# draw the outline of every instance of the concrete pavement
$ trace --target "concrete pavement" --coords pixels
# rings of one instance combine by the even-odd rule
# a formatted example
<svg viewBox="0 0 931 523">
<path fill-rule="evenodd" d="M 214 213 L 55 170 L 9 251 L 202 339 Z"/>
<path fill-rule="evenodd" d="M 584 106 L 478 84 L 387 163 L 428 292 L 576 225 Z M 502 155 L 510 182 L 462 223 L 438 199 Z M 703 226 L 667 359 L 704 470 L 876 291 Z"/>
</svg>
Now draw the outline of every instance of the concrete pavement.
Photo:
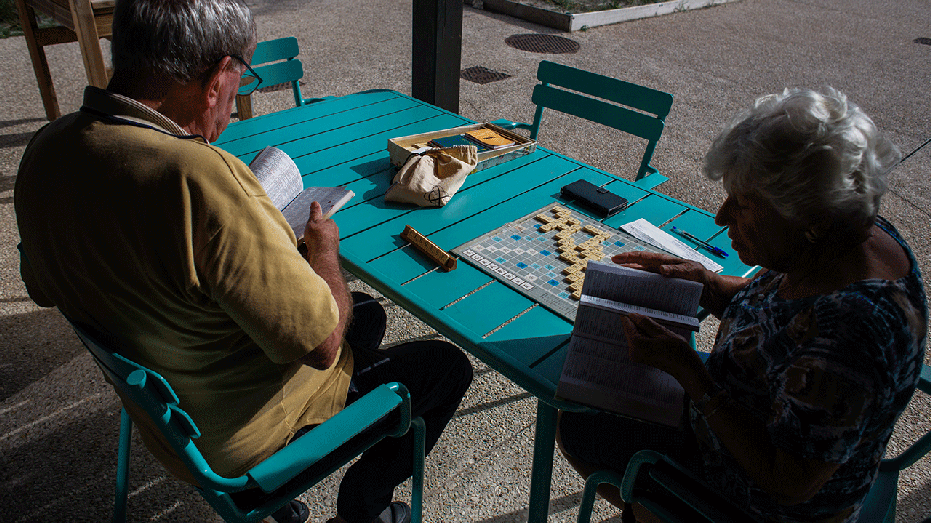
<svg viewBox="0 0 931 523">
<path fill-rule="evenodd" d="M 931 47 L 914 40 L 931 37 L 931 11 L 926 0 L 745 0 L 718 6 L 566 34 L 581 45 L 576 54 L 546 55 L 511 49 L 504 40 L 514 34 L 555 32 L 542 26 L 466 7 L 464 12 L 462 67 L 482 66 L 511 76 L 485 85 L 461 81 L 460 113 L 479 122 L 503 118 L 528 121 L 534 112 L 530 97 L 538 61 L 548 59 L 670 92 L 676 98 L 653 162 L 669 179 L 661 191 L 713 212 L 723 199 L 722 189 L 699 175 L 702 156 L 720 125 L 758 96 L 790 86 L 815 87 L 830 85 L 848 93 L 907 154 L 931 136 L 931 114 L 928 104 L 931 81 Z M 18 161 L 29 138 L 44 122 L 44 113 L 22 36 L 0 41 L 0 248 L 0 521 L 96 521 L 110 518 L 119 404 L 57 311 L 38 308 L 29 300 L 19 279 L 12 191 Z M 530 475 L 535 401 L 502 377 L 475 360 L 476 379 L 459 412 L 428 461 L 425 521 L 502 523 L 525 520 Z M 253 0 L 261 40 L 296 35 L 305 67 L 305 96 L 341 95 L 379 87 L 410 93 L 411 10 L 408 0 Z M 931 145 L 895 169 L 882 211 L 908 239 L 926 276 L 931 272 L 931 181 Z M 220 521 L 191 488 L 167 477 L 136 438 L 131 474 L 130 521 Z M 639 153 L 625 137 L 576 119 L 549 112 L 539 139 L 541 144 L 611 172 L 625 174 L 634 171 Z M 76 43 L 46 48 L 63 113 L 79 108 L 85 76 Z M 931 516 L 931 461 L 926 457 L 900 478 L 898 522 L 915 522 Z M 555 463 L 550 522 L 574 521 L 582 483 L 559 455 Z M 931 400 L 922 397 L 914 399 L 896 431 L 890 453 L 931 427 Z M 390 342 L 436 334 L 397 306 L 387 303 L 391 319 Z M 334 513 L 336 477 L 304 494 L 318 522 Z M 290 92 L 258 93 L 253 104 L 257 115 L 291 106 Z M 619 521 L 618 511 L 599 500 L 594 521 Z M 707 349 L 716 326 L 709 319 L 702 327 L 700 346 Z"/>
</svg>

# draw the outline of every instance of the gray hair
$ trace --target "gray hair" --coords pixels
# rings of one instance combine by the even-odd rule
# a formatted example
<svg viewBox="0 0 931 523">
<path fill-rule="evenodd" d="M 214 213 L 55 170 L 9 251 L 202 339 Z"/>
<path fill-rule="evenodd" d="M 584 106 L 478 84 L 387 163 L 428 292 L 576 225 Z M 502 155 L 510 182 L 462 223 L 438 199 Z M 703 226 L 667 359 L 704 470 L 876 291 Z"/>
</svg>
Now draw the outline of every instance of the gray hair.
<svg viewBox="0 0 931 523">
<path fill-rule="evenodd" d="M 781 215 L 809 226 L 826 218 L 832 226 L 857 230 L 872 223 L 878 211 L 881 196 L 886 191 L 888 171 L 900 158 L 899 150 L 880 133 L 871 119 L 842 93 L 832 88 L 826 88 L 824 93 L 800 89 L 792 89 L 758 98 L 751 109 L 739 115 L 717 136 L 705 158 L 703 173 L 712 180 L 722 179 L 728 193 L 755 192 L 770 202 Z"/>
<path fill-rule="evenodd" d="M 256 39 L 255 25 L 250 9 L 240 0 L 119 0 L 115 9 L 111 50 L 114 69 L 118 71 L 137 71 L 143 74 L 166 75 L 181 83 L 186 83 L 208 71 L 224 57 L 230 55 L 246 55 L 254 46 Z"/>
</svg>

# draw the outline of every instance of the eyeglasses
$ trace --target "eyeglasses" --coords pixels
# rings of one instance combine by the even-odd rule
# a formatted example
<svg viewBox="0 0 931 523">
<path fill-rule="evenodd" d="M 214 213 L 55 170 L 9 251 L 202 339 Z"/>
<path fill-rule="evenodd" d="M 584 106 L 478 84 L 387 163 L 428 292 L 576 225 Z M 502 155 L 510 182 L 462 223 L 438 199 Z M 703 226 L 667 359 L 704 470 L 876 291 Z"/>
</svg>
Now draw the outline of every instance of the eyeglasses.
<svg viewBox="0 0 931 523">
<path fill-rule="evenodd" d="M 230 57 L 238 61 L 246 67 L 246 71 L 242 74 L 238 95 L 249 96 L 263 83 L 261 78 L 241 56 L 237 55 L 230 55 Z"/>
</svg>

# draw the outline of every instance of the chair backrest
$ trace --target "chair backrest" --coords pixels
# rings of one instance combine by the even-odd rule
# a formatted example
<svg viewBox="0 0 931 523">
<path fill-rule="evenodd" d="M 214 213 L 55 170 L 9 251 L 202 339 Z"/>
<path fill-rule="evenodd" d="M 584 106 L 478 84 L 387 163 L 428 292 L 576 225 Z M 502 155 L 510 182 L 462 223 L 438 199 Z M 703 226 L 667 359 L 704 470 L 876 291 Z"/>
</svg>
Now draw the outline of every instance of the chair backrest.
<svg viewBox="0 0 931 523">
<path fill-rule="evenodd" d="M 185 464 L 201 487 L 222 491 L 238 491 L 250 484 L 247 475 L 232 479 L 222 477 L 212 471 L 193 441 L 200 436 L 200 431 L 190 417 L 178 404 L 178 398 L 168 383 L 161 375 L 118 354 L 111 348 L 114 344 L 105 342 L 103 336 L 92 332 L 87 328 L 71 322 L 73 328 L 95 359 L 101 369 L 124 396 L 145 411 L 158 430 L 163 434 L 175 453 Z"/>
<path fill-rule="evenodd" d="M 912 465 L 923 457 L 931 453 L 931 429 L 898 455 L 894 457 L 884 459 L 880 465 L 879 473 L 865 501 L 858 521 L 862 523 L 892 523 L 895 519 L 897 499 L 899 473 Z M 917 389 L 931 396 L 931 367 L 923 364 Z"/>
<path fill-rule="evenodd" d="M 288 37 L 258 42 L 250 64 L 262 80 L 259 86 L 255 87 L 254 82 L 241 87 L 239 92 L 248 92 L 256 88 L 267 87 L 284 83 L 290 83 L 293 91 L 296 106 L 303 105 L 303 100 L 300 90 L 299 82 L 303 75 L 303 67 L 301 61 L 296 58 L 300 52 L 296 37 Z"/>
<path fill-rule="evenodd" d="M 537 77 L 540 82 L 533 91 L 532 101 L 537 107 L 533 122 L 530 127 L 531 139 L 537 139 L 544 108 L 549 108 L 608 126 L 642 138 L 648 141 L 637 175 L 636 181 L 657 172 L 650 164 L 655 147 L 661 135 L 673 101 L 673 96 L 667 93 L 613 78 L 543 60 L 538 67 Z"/>
</svg>

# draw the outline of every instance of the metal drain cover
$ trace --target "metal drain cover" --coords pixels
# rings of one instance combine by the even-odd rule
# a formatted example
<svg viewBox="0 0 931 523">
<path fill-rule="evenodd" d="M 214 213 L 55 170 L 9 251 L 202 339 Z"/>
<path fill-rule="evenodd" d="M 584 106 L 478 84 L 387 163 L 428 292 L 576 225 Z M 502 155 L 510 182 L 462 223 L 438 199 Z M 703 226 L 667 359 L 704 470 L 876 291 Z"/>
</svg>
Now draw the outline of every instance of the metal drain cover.
<svg viewBox="0 0 931 523">
<path fill-rule="evenodd" d="M 485 84 L 505 79 L 512 76 L 504 73 L 492 70 L 482 66 L 474 66 L 461 71 L 460 77 L 465 80 L 480 84 Z"/>
<path fill-rule="evenodd" d="M 548 34 L 521 34 L 509 36 L 506 40 L 506 44 L 516 49 L 531 52 L 550 54 L 565 54 L 576 53 L 580 48 L 580 44 L 573 40 L 556 35 Z"/>
<path fill-rule="evenodd" d="M 931 45 L 931 38 L 919 37 L 914 40 L 914 43 L 924 44 L 927 45 Z"/>
</svg>

